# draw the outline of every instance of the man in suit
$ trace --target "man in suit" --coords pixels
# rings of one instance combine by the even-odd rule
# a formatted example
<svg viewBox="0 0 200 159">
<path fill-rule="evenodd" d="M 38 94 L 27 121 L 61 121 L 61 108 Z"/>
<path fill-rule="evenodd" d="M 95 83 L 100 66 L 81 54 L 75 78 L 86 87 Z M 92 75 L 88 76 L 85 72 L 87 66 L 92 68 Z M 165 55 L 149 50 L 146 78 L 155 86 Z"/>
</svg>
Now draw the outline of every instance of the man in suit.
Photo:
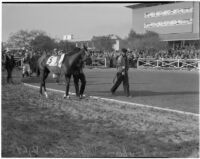
<svg viewBox="0 0 200 159">
<path fill-rule="evenodd" d="M 127 49 L 123 48 L 120 56 L 118 57 L 117 62 L 117 72 L 116 76 L 117 80 L 116 81 L 111 89 L 111 93 L 114 94 L 117 88 L 118 88 L 122 81 L 123 81 L 123 84 L 124 92 L 127 97 L 130 96 L 129 87 L 128 71 L 129 67 L 128 65 L 128 61 L 126 53 L 127 53 Z"/>
</svg>

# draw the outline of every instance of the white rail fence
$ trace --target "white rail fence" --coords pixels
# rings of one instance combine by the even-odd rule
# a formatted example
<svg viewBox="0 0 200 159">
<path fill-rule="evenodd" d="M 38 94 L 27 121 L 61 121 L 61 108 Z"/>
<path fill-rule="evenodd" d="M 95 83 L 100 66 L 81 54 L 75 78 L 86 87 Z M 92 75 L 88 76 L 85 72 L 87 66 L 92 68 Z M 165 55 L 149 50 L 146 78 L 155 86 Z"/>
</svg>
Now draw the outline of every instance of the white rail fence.
<svg viewBox="0 0 200 159">
<path fill-rule="evenodd" d="M 137 62 L 137 68 L 145 67 L 158 68 L 169 68 L 186 69 L 200 69 L 200 59 L 167 59 L 161 58 L 163 59 L 146 58 L 139 58 Z"/>
<path fill-rule="evenodd" d="M 200 59 L 163 59 L 145 58 L 138 58 L 137 63 L 137 68 L 167 68 L 184 69 L 200 69 Z M 105 58 L 99 58 L 92 62 L 92 66 L 96 66 L 101 65 L 105 67 L 109 67 L 108 62 L 109 61 Z M 22 60 L 23 59 L 19 57 L 15 57 L 16 64 L 18 67 L 22 67 L 23 63 Z"/>
</svg>

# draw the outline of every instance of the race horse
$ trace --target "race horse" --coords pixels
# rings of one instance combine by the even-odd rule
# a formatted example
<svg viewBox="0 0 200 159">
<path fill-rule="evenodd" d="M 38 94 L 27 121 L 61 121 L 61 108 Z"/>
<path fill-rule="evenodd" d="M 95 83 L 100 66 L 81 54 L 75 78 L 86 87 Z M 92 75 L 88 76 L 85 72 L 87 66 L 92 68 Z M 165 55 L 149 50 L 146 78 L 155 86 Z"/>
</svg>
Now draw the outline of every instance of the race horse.
<svg viewBox="0 0 200 159">
<path fill-rule="evenodd" d="M 69 98 L 69 87 L 70 83 L 71 75 L 73 75 L 73 71 L 74 73 L 76 68 L 77 70 L 77 65 L 76 65 L 80 59 L 85 61 L 87 49 L 85 46 L 81 49 L 76 47 L 73 51 L 69 52 L 66 54 L 61 55 L 61 57 L 56 56 L 50 56 L 44 53 L 38 60 L 38 66 L 40 73 L 40 93 L 42 96 L 42 90 L 44 87 L 44 93 L 46 97 L 47 98 L 48 98 L 48 94 L 47 94 L 45 81 L 48 76 L 49 73 L 52 72 L 54 77 L 56 75 L 58 80 L 63 74 L 65 76 L 66 92 L 65 90 L 64 98 L 70 99 Z M 55 61 L 59 62 L 55 65 L 50 65 L 52 64 L 51 61 Z M 60 62 L 59 58 L 62 58 L 62 61 Z M 54 60 L 57 58 L 55 57 L 58 57 L 58 60 Z M 78 93 L 77 91 L 76 93 Z"/>
</svg>

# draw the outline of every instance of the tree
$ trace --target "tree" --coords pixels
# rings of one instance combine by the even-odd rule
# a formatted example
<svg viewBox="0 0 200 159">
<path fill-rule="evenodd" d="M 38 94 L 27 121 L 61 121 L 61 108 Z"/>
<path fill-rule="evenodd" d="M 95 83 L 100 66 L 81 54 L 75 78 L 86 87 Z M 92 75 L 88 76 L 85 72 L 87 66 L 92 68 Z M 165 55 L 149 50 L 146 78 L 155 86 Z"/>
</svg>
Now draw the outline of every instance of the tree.
<svg viewBox="0 0 200 159">
<path fill-rule="evenodd" d="M 56 45 L 55 41 L 48 36 L 46 35 L 40 35 L 38 36 L 34 39 L 32 40 L 30 44 L 33 49 L 36 50 L 40 50 L 49 51 L 53 50 L 56 46 Z"/>
<path fill-rule="evenodd" d="M 61 42 L 57 43 L 57 47 L 65 52 L 67 52 L 74 49 L 75 48 L 75 44 L 71 42 L 67 41 L 59 41 Z"/>
<path fill-rule="evenodd" d="M 116 41 L 112 39 L 108 36 L 103 36 L 95 37 L 95 35 L 92 39 L 92 41 L 94 45 L 94 46 L 97 50 L 104 51 L 113 51 L 113 45 L 115 42 Z"/>
<path fill-rule="evenodd" d="M 44 35 L 47 34 L 43 31 L 35 30 L 30 31 L 30 32 L 25 30 L 21 30 L 13 34 L 11 34 L 8 40 L 7 44 L 9 47 L 16 48 L 28 48 L 30 47 L 30 43 L 36 36 L 40 35 Z"/>
<path fill-rule="evenodd" d="M 141 38 L 143 36 L 140 34 L 138 34 L 133 30 L 132 29 L 128 35 L 128 39 L 126 40 L 131 41 L 132 40 Z"/>
<path fill-rule="evenodd" d="M 158 50 L 166 47 L 167 43 L 161 42 L 159 35 L 157 33 L 150 31 L 149 31 L 144 34 L 137 34 L 135 31 L 131 30 L 127 38 L 123 40 L 122 44 L 124 44 L 124 47 L 127 47 L 132 50 L 134 49 L 141 50 Z"/>
</svg>

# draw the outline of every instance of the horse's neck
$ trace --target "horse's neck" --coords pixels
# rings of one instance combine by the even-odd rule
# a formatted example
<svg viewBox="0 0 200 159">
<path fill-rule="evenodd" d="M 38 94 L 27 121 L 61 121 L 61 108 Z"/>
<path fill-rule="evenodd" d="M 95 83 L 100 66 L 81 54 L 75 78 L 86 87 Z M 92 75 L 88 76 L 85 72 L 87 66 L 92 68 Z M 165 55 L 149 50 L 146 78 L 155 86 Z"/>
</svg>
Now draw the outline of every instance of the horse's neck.
<svg viewBox="0 0 200 159">
<path fill-rule="evenodd" d="M 70 56 L 70 60 L 72 64 L 73 63 L 81 56 L 82 52 L 82 51 L 79 52 Z"/>
</svg>

